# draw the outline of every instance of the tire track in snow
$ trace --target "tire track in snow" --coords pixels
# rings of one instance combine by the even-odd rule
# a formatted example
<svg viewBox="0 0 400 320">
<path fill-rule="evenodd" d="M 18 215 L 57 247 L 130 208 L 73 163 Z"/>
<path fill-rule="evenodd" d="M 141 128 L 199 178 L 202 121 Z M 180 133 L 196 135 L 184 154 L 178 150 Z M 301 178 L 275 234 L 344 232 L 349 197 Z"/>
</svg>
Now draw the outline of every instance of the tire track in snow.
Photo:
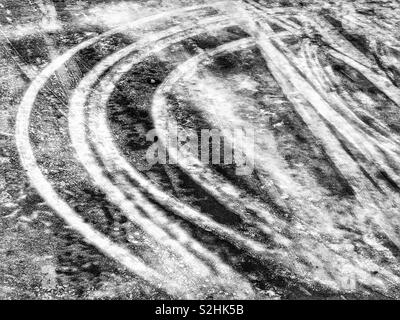
<svg viewBox="0 0 400 320">
<path fill-rule="evenodd" d="M 30 142 L 29 133 L 29 122 L 31 113 L 36 97 L 51 76 L 53 74 L 77 53 L 83 49 L 107 37 L 130 27 L 138 26 L 156 20 L 203 8 L 206 8 L 210 6 L 194 6 L 187 8 L 161 13 L 153 16 L 144 18 L 140 20 L 122 27 L 111 30 L 99 36 L 95 37 L 83 42 L 56 59 L 44 69 L 32 83 L 25 94 L 18 111 L 16 129 L 16 140 L 21 162 L 32 184 L 46 201 L 57 213 L 65 222 L 71 226 L 83 236 L 87 242 L 93 245 L 106 255 L 119 262 L 129 270 L 158 287 L 165 289 L 171 294 L 185 297 L 187 288 L 183 288 L 177 285 L 172 279 L 168 279 L 146 265 L 139 259 L 135 257 L 125 248 L 110 241 L 107 237 L 96 231 L 89 225 L 63 200 L 58 196 L 49 182 L 44 176 L 36 162 Z"/>
<path fill-rule="evenodd" d="M 193 250 L 202 252 L 206 257 L 211 258 L 210 254 L 197 242 L 189 238 L 188 234 L 172 222 L 168 222 L 167 218 L 141 195 L 140 191 L 128 186 L 124 177 L 118 178 L 118 172 L 116 180 L 121 184 L 126 186 L 117 192 L 118 187 L 113 184 L 106 176 L 96 162 L 95 158 L 91 151 L 90 146 L 85 136 L 85 112 L 84 105 L 90 89 L 101 75 L 120 60 L 127 57 L 133 52 L 144 47 L 143 53 L 124 64 L 116 71 L 119 78 L 135 64 L 152 54 L 162 50 L 173 44 L 200 33 L 204 31 L 199 26 L 208 26 L 208 29 L 218 29 L 235 24 L 232 22 L 227 22 L 226 18 L 220 17 L 204 20 L 191 30 L 183 27 L 173 28 L 169 30 L 137 42 L 108 57 L 94 68 L 81 82 L 71 99 L 69 124 L 72 142 L 80 160 L 96 183 L 106 194 L 111 195 L 112 201 L 122 208 L 129 218 L 138 223 L 150 235 L 162 243 L 169 244 L 184 257 L 188 254 L 182 245 L 186 244 Z M 188 217 L 187 209 L 195 217 L 194 222 L 199 221 L 208 229 L 218 230 L 218 224 L 202 216 L 192 208 L 179 209 L 181 216 Z M 219 271 L 219 276 L 226 276 L 229 268 L 218 259 L 213 257 L 213 267 Z M 155 223 L 143 221 L 138 213 L 132 214 L 134 205 L 148 213 Z M 172 228 L 179 241 L 166 241 L 167 236 L 161 226 Z M 110 161 L 108 160 L 114 151 L 112 147 L 107 146 L 102 155 L 106 166 Z M 144 178 L 137 172 L 130 176 L 137 181 L 143 182 Z M 203 263 L 188 260 L 188 264 L 196 269 Z M 96 132 L 100 129 L 96 125 L 92 128 L 92 132 Z M 134 197 L 133 201 L 126 198 L 127 193 Z M 122 170 L 121 163 L 117 163 L 118 171 Z M 100 91 L 100 95 L 107 98 L 108 95 Z M 107 142 L 101 137 L 99 143 Z M 88 110 L 93 112 L 98 114 L 98 110 Z M 132 172 L 134 168 L 129 168 L 128 172 Z M 104 132 L 109 130 L 103 126 Z M 156 39 L 163 40 L 158 43 Z M 118 79 L 112 79 L 114 83 Z M 176 202 L 178 201 L 170 199 L 170 201 Z"/>
<path fill-rule="evenodd" d="M 167 118 L 167 103 L 163 95 L 171 90 L 173 85 L 185 74 L 191 75 L 200 61 L 213 55 L 225 51 L 229 45 L 220 48 L 205 55 L 196 57 L 179 66 L 165 81 L 159 88 L 159 93 L 154 96 L 153 116 L 160 139 L 165 140 L 167 133 L 166 123 L 168 122 Z M 191 157 L 187 154 L 179 154 L 173 147 L 168 150 L 173 158 L 176 153 L 178 163 L 182 168 L 192 175 L 193 179 L 198 179 L 198 183 L 204 186 L 208 179 L 216 180 L 215 175 L 206 168 L 201 163 L 196 163 L 196 159 L 191 159 L 187 164 L 185 160 Z M 278 261 L 282 264 L 293 268 L 292 271 L 303 276 L 305 273 L 299 265 L 293 267 L 290 261 L 297 255 L 290 247 L 286 246 L 283 253 L 278 250 L 271 251 L 270 255 L 274 257 L 273 261 Z M 356 272 L 363 277 L 368 283 L 368 272 L 362 264 L 362 261 L 354 261 L 354 268 L 359 270 Z M 345 258 L 341 257 L 342 254 L 336 250 L 334 254 L 339 255 L 335 258 L 345 266 L 349 258 L 351 260 L 351 255 L 346 256 Z M 324 275 L 318 279 L 326 285 L 332 285 L 332 283 L 329 284 L 329 275 Z M 322 264 L 330 263 L 328 260 L 317 262 L 314 257 L 313 263 Z M 281 222 L 275 218 L 273 224 L 280 224 Z M 331 256 L 333 249 L 328 249 L 331 253 L 327 255 L 326 259 Z M 218 181 L 219 185 L 226 182 L 222 181 Z M 340 268 L 339 266 L 335 272 L 339 272 Z M 217 194 L 213 189 L 213 194 Z M 317 245 L 316 241 L 313 246 Z M 322 243 L 322 247 L 326 246 Z"/>
</svg>

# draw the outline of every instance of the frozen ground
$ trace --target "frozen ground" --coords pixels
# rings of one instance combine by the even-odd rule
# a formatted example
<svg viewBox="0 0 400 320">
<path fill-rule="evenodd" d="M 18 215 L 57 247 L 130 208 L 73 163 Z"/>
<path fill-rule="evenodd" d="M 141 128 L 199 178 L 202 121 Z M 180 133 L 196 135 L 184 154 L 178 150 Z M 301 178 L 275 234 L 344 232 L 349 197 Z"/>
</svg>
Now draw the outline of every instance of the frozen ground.
<svg viewBox="0 0 400 320">
<path fill-rule="evenodd" d="M 125 1 L 0 0 L 0 299 L 161 299 L 178 298 L 311 299 L 316 298 L 399 299 L 400 271 L 400 161 L 400 69 L 400 5 L 395 1 L 296 1 L 183 1 L 179 0 Z M 250 159 L 254 170 L 238 176 L 238 164 L 204 164 L 195 155 L 197 150 L 168 145 L 169 164 L 158 164 L 144 171 L 149 143 L 145 134 L 154 129 L 160 142 L 166 144 L 169 124 L 175 122 L 179 132 L 217 129 L 223 136 L 223 142 L 231 142 L 234 129 L 255 128 L 255 137 L 239 139 L 234 151 Z"/>
</svg>

